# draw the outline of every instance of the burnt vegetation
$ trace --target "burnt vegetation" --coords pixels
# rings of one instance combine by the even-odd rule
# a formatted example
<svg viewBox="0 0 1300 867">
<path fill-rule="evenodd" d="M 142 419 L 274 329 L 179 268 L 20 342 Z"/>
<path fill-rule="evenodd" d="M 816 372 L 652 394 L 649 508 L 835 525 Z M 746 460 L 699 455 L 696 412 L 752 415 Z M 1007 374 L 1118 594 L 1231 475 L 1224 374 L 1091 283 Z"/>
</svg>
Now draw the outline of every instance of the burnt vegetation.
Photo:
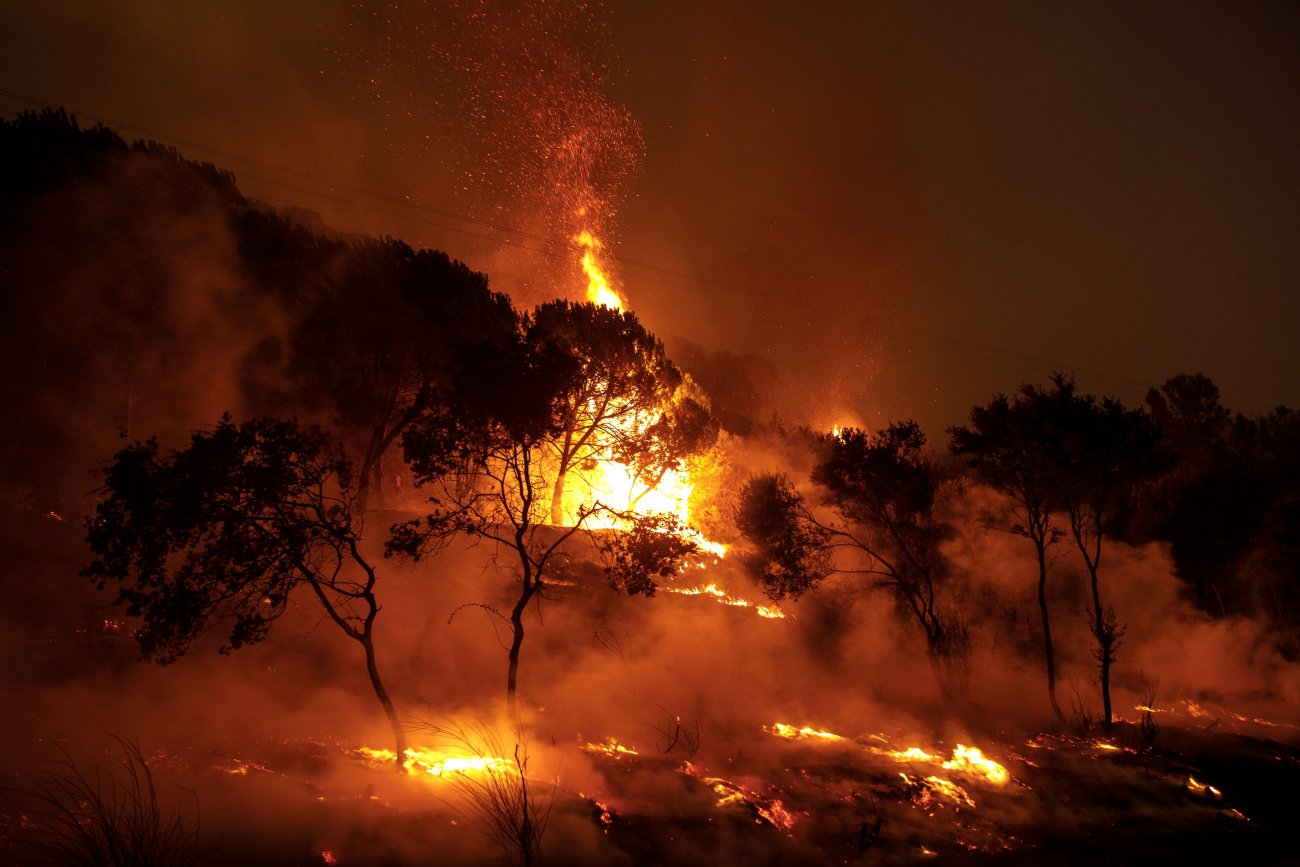
<svg viewBox="0 0 1300 867">
<path fill-rule="evenodd" d="M 1200 629 L 1251 627 L 1254 654 L 1300 663 L 1300 414 L 1284 407 L 1254 418 L 1230 411 L 1207 376 L 1181 374 L 1152 389 L 1140 408 L 1088 393 L 1065 373 L 988 400 L 936 445 L 913 421 L 829 433 L 762 423 L 776 376 L 757 361 L 677 341 L 678 362 L 632 312 L 561 300 L 523 311 L 464 262 L 390 238 L 350 236 L 242 196 L 231 173 L 49 110 L 0 122 L 1 399 L 13 410 L 0 454 L 6 541 L 42 581 L 8 577 L 7 626 L 43 651 L 21 689 L 73 682 L 84 657 L 119 677 L 129 656 L 177 668 L 209 651 L 311 643 L 340 638 L 373 694 L 393 749 L 384 764 L 410 770 L 412 726 L 405 707 L 438 706 L 441 684 L 421 683 L 421 663 L 438 656 L 441 624 L 419 626 L 419 653 L 387 655 L 431 588 L 411 582 L 465 583 L 500 641 L 475 711 L 506 718 L 508 737 L 479 724 L 448 728 L 468 751 L 504 756 L 481 777 L 443 767 L 492 841 L 516 864 L 547 861 L 542 831 L 580 812 L 591 841 L 635 862 L 813 863 L 828 858 L 903 863 L 931 851 L 916 816 L 954 820 L 939 854 L 1037 852 L 1103 832 L 1139 853 L 1187 836 L 1186 848 L 1275 856 L 1282 813 L 1261 790 L 1233 801 L 1195 778 L 1206 768 L 1246 790 L 1260 767 L 1269 792 L 1297 782 L 1290 726 L 1236 714 L 1236 722 L 1274 726 L 1276 736 L 1217 741 L 1220 719 L 1187 698 L 1182 728 L 1155 702 L 1172 691 L 1127 655 L 1156 636 L 1118 564 L 1140 549 L 1167 552 L 1182 604 Z M 688 689 L 659 704 L 655 683 L 622 642 L 649 654 L 717 624 L 686 613 L 688 595 L 777 620 L 811 596 L 802 624 L 824 624 L 788 671 L 807 664 L 803 701 L 838 691 L 851 708 L 872 677 L 851 654 L 869 645 L 852 630 L 883 609 L 898 658 L 924 666 L 906 701 L 930 714 L 942 748 L 899 750 L 868 721 L 847 737 L 810 728 L 768 729 L 783 745 L 748 749 L 731 717 Z M 97 847 L 155 848 L 176 864 L 209 849 L 194 823 L 158 812 L 149 756 L 121 740 L 126 783 L 95 777 L 68 761 L 22 796 L 45 804 L 37 842 L 55 863 L 152 863 L 147 857 L 83 854 Z M 654 709 L 655 752 L 587 742 L 602 786 L 630 806 L 626 814 L 527 770 L 562 727 L 544 717 L 550 685 L 530 669 L 558 676 L 545 659 L 576 660 L 574 621 L 599 615 L 604 648 L 625 674 L 620 701 Z M 1037 749 L 1013 771 L 1031 793 L 1065 780 L 1113 812 L 1105 821 L 1066 820 L 1045 794 L 1034 807 L 975 813 L 995 785 L 950 731 L 1003 736 L 1006 755 Z M 977 684 L 990 664 L 1033 671 L 1034 695 L 1003 725 Z M 695 473 L 691 515 L 710 515 L 708 528 L 648 506 L 669 482 L 711 461 L 714 474 Z M 1116 815 L 1176 795 L 1188 813 L 1156 829 L 1128 826 Z M 45 637 L 25 612 L 49 605 L 53 623 L 90 616 L 74 648 Z M 1063 670 L 1078 673 L 1076 724 L 1098 712 L 1104 738 L 1069 725 L 1057 695 Z M 962 553 L 975 533 L 1011 536 L 1005 565 Z M 366 848 L 352 838 L 353 863 L 420 863 L 429 855 Z M 713 677 L 698 649 L 662 658 L 703 682 Z M 709 683 L 728 696 L 774 688 L 763 672 L 743 684 Z M 705 637 L 750 652 L 738 626 Z M 540 628 L 572 599 L 581 610 L 557 629 Z M 614 497 L 595 481 L 612 466 L 626 486 Z M 1101 749 L 1122 753 L 1104 781 L 1095 770 Z M 640 782 L 632 769 L 673 777 L 671 790 Z M 798 768 L 782 787 L 761 779 L 772 768 Z M 788 606 L 785 612 L 743 599 L 747 590 Z M 1014 641 L 998 632 L 1009 621 L 1024 626 Z M 298 852 L 261 863 L 305 863 Z M 651 626 L 648 610 L 675 612 Z M 4 828 L 23 826 L 6 806 Z M 686 852 L 676 836 L 704 842 Z"/>
</svg>

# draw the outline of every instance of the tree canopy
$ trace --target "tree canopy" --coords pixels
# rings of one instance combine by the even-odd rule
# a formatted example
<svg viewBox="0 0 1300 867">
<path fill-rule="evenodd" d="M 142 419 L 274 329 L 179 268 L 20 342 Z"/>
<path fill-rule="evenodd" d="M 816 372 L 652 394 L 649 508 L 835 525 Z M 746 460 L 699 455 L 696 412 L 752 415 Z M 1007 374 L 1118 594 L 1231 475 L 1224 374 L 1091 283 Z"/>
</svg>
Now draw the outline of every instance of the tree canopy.
<svg viewBox="0 0 1300 867">
<path fill-rule="evenodd" d="M 294 421 L 261 419 L 236 424 L 227 415 L 212 430 L 195 432 L 187 449 L 166 451 L 153 439 L 127 445 L 104 471 L 103 497 L 86 524 L 88 543 L 96 558 L 82 571 L 102 589 L 111 584 L 118 587 L 118 602 L 143 623 L 135 633 L 144 658 L 166 664 L 184 655 L 205 631 L 221 629 L 226 635 L 222 653 L 264 640 L 272 624 L 284 614 L 292 593 L 301 587 L 310 591 L 332 622 L 364 649 L 368 674 L 397 740 L 399 761 L 404 752 L 404 738 L 392 702 L 378 672 L 372 633 L 379 608 L 375 593 L 377 573 L 361 552 L 361 521 L 354 511 L 355 495 L 350 467 L 317 428 L 302 430 Z"/>
</svg>

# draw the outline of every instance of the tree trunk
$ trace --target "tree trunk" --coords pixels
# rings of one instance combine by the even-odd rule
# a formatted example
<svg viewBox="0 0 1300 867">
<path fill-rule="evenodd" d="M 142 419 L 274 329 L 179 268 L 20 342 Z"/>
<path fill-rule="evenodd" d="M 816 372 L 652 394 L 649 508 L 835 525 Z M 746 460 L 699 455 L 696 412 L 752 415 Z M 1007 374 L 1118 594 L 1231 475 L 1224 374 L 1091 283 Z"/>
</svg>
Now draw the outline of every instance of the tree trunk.
<svg viewBox="0 0 1300 867">
<path fill-rule="evenodd" d="M 1107 618 L 1100 599 L 1096 565 L 1084 555 L 1088 567 L 1094 606 L 1094 636 L 1097 642 L 1097 652 L 1096 656 L 1099 666 L 1099 682 L 1103 703 L 1104 725 L 1109 730 L 1113 724 L 1112 705 L 1110 691 L 1110 671 L 1118 638 L 1113 625 L 1114 617 Z"/>
<path fill-rule="evenodd" d="M 563 525 L 563 499 L 567 473 L 567 465 L 563 460 L 558 471 L 557 469 L 552 495 L 552 500 L 550 510 L 550 523 L 555 526 Z"/>
<path fill-rule="evenodd" d="M 1111 663 L 1109 658 L 1110 648 L 1104 648 L 1103 657 L 1100 664 L 1100 683 L 1103 701 L 1104 725 L 1108 730 L 1113 726 L 1112 707 L 1110 691 L 1110 673 Z"/>
<path fill-rule="evenodd" d="M 559 526 L 563 524 L 563 499 L 567 475 L 573 455 L 571 451 L 574 432 L 571 424 L 567 424 L 562 447 L 560 451 L 558 464 L 552 494 L 550 521 L 552 525 Z"/>
<path fill-rule="evenodd" d="M 1065 718 L 1057 700 L 1056 687 L 1056 676 L 1053 641 L 1051 636 L 1050 619 L 1046 595 L 1047 568 L 1045 547 L 1035 539 L 1039 567 L 1038 600 L 1043 631 L 1049 699 L 1053 711 L 1058 722 L 1064 723 Z"/>
<path fill-rule="evenodd" d="M 402 772 L 404 768 L 406 745 L 405 734 L 392 701 L 383 683 L 378 670 L 373 639 L 368 633 L 360 640 L 365 650 L 367 670 L 372 686 L 388 720 L 393 733 L 396 750 L 396 764 L 398 772 Z"/>
<path fill-rule="evenodd" d="M 366 511 L 371 488 L 372 480 L 375 475 L 377 461 L 382 451 L 383 434 L 387 418 L 372 430 L 357 478 L 357 507 L 362 514 Z"/>
<path fill-rule="evenodd" d="M 509 655 L 507 686 L 507 710 L 512 724 L 517 726 L 519 721 L 516 698 L 517 686 L 517 680 L 520 652 L 524 637 L 523 613 L 526 606 L 529 593 L 525 594 L 513 610 L 511 616 L 511 622 L 513 634 Z"/>
</svg>

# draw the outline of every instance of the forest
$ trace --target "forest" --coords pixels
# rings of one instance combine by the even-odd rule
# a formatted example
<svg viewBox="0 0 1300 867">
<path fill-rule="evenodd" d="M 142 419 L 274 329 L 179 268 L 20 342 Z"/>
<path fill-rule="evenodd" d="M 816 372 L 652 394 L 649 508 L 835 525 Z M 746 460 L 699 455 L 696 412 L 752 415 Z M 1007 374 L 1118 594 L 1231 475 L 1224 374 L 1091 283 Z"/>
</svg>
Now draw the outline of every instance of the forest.
<svg viewBox="0 0 1300 867">
<path fill-rule="evenodd" d="M 7 420 L 1 455 L 6 691 L 11 698 L 0 801 L 0 852 L 9 864 L 910 863 L 932 859 L 1011 864 L 1226 859 L 1265 864 L 1295 857 L 1287 826 L 1300 760 L 1300 412 L 1284 407 L 1249 416 L 1224 405 L 1211 373 L 1188 371 L 1152 384 L 1141 406 L 1087 391 L 1069 370 L 1008 386 L 941 432 L 902 418 L 878 429 L 818 429 L 769 407 L 779 374 L 759 359 L 653 334 L 631 309 L 570 297 L 526 308 L 454 254 L 333 230 L 312 213 L 245 198 L 231 172 L 50 109 L 0 121 L 0 355 Z"/>
</svg>

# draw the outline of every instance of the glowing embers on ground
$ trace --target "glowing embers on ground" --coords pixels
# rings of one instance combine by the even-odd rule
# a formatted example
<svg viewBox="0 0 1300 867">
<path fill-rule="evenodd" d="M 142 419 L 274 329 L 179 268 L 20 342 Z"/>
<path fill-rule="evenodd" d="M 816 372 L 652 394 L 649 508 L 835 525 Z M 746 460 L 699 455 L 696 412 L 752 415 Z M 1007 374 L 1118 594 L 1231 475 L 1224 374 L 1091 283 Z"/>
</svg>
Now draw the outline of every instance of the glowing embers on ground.
<svg viewBox="0 0 1300 867">
<path fill-rule="evenodd" d="M 980 748 L 959 744 L 953 749 L 951 758 L 945 760 L 941 754 L 932 753 L 915 746 L 897 750 L 867 747 L 868 752 L 889 757 L 898 762 L 936 765 L 941 769 L 1002 787 L 1010 781 L 1010 773 L 1003 765 L 984 756 Z M 932 806 L 934 796 L 939 795 L 957 804 L 975 807 L 976 803 L 963 787 L 946 778 L 931 774 L 921 779 L 914 779 L 906 773 L 899 774 L 913 791 L 913 802 L 926 809 Z"/>
<path fill-rule="evenodd" d="M 1143 713 L 1163 713 L 1175 717 L 1183 716 L 1194 720 L 1207 720 L 1213 725 L 1223 724 L 1235 731 L 1250 732 L 1253 725 L 1269 729 L 1288 729 L 1300 732 L 1300 725 L 1289 722 L 1280 722 L 1257 716 L 1249 716 L 1221 706 L 1184 698 L 1176 702 L 1177 706 L 1156 708 L 1137 704 L 1134 709 Z"/>
<path fill-rule="evenodd" d="M 914 778 L 905 773 L 900 772 L 899 776 L 907 783 L 913 805 L 927 811 L 943 806 L 940 797 L 954 804 L 973 808 L 977 805 L 966 790 L 952 781 L 933 775 L 922 778 Z"/>
<path fill-rule="evenodd" d="M 890 758 L 899 763 L 923 763 L 935 765 L 942 769 L 981 779 L 998 786 L 1006 785 L 1012 777 L 1005 766 L 985 756 L 980 748 L 959 743 L 953 749 L 950 758 L 945 759 L 942 754 L 931 752 L 917 746 L 910 746 L 899 750 L 867 745 L 863 747 L 868 753 Z M 807 726 L 798 727 L 790 724 L 778 722 L 769 727 L 764 725 L 763 731 L 790 740 L 817 740 L 827 742 L 846 742 L 845 737 L 832 732 Z M 936 787 L 944 792 L 951 791 L 946 785 L 947 781 L 940 780 Z M 873 739 L 883 741 L 882 737 L 873 735 Z"/>
<path fill-rule="evenodd" d="M 612 737 L 606 737 L 597 742 L 591 742 L 584 744 L 581 748 L 583 752 L 605 756 L 616 760 L 628 757 L 635 757 L 640 755 L 639 751 L 634 747 L 625 746 Z"/>
<path fill-rule="evenodd" d="M 722 604 L 734 607 L 745 608 L 752 608 L 758 616 L 768 619 L 783 619 L 787 616 L 780 608 L 754 603 L 749 600 L 734 596 L 721 589 L 715 582 L 700 586 L 686 587 L 660 586 L 660 591 L 687 596 L 702 596 L 710 598 Z"/>
<path fill-rule="evenodd" d="M 788 833 L 795 823 L 795 815 L 789 811 L 779 799 L 763 795 L 745 785 L 720 777 L 707 775 L 703 770 L 689 761 L 682 764 L 681 772 L 709 786 L 718 797 L 716 806 L 741 805 L 752 809 L 756 815 L 754 822 L 760 824 L 765 822 Z"/>
<path fill-rule="evenodd" d="M 407 773 L 416 777 L 430 776 L 443 777 L 449 773 L 466 773 L 490 771 L 501 771 L 516 772 L 514 761 L 503 757 L 467 754 L 452 755 L 442 751 L 418 747 L 406 748 L 403 766 Z M 390 766 L 395 760 L 396 754 L 393 750 L 359 747 L 351 751 L 354 755 L 376 766 Z"/>
<path fill-rule="evenodd" d="M 785 723 L 776 722 L 771 727 L 763 726 L 764 731 L 787 739 L 794 740 L 807 738 L 825 741 L 845 741 L 844 737 L 829 731 L 816 729 L 808 726 L 798 727 Z"/>
<path fill-rule="evenodd" d="M 1134 747 L 1120 745 L 1097 738 L 1076 736 L 1065 734 L 1052 734 L 1040 733 L 1029 740 L 1026 745 L 1031 748 L 1049 750 L 1067 748 L 1089 751 L 1094 758 L 1099 755 L 1112 754 L 1138 755 L 1138 751 Z"/>
</svg>

